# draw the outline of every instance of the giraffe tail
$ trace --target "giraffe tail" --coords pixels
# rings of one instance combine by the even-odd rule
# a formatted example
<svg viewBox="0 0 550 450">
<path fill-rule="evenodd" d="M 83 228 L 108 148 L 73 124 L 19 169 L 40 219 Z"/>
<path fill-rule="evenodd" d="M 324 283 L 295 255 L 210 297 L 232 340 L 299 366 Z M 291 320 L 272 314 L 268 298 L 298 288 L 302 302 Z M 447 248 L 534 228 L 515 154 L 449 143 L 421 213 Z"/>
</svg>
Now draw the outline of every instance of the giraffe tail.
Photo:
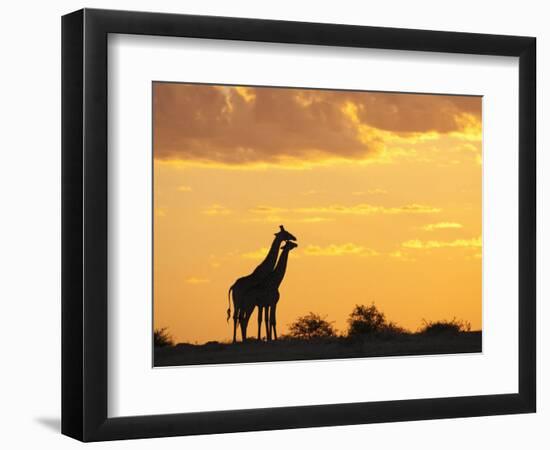
<svg viewBox="0 0 550 450">
<path fill-rule="evenodd" d="M 231 291 L 233 290 L 233 286 L 232 285 L 229 289 L 228 294 L 228 302 L 227 317 L 226 321 L 228 322 L 230 318 L 231 314 Z"/>
</svg>

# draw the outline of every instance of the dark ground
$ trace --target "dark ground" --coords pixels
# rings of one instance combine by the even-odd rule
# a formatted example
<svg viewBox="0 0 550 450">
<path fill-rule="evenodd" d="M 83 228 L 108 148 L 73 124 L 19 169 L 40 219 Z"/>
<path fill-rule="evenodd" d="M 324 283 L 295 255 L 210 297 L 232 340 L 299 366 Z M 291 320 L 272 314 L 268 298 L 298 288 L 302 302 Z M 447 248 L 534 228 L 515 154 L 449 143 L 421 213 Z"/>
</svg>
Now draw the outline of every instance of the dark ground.
<svg viewBox="0 0 550 450">
<path fill-rule="evenodd" d="M 306 360 L 367 357 L 469 353 L 482 352 L 482 335 L 481 331 L 452 334 L 429 335 L 423 334 L 402 334 L 395 336 L 376 336 L 357 338 L 321 338 L 308 340 L 284 339 L 269 342 L 250 340 L 245 343 L 238 342 L 237 344 L 210 342 L 202 345 L 184 344 L 154 348 L 154 366 L 172 366 L 206 364 L 241 363 L 279 361 Z"/>
</svg>

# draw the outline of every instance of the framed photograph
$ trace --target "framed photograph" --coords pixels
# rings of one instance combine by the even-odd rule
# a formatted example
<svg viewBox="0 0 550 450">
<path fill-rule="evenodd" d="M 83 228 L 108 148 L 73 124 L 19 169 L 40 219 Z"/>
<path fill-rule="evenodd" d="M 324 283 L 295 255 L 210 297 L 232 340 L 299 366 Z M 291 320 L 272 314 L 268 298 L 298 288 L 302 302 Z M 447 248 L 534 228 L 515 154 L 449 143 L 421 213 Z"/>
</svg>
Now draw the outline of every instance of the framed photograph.
<svg viewBox="0 0 550 450">
<path fill-rule="evenodd" d="M 231 18 L 83 9 L 62 19 L 62 328 L 62 433 L 83 441 L 124 439 L 536 412 L 535 324 L 536 286 L 536 39 L 523 37 Z"/>
</svg>

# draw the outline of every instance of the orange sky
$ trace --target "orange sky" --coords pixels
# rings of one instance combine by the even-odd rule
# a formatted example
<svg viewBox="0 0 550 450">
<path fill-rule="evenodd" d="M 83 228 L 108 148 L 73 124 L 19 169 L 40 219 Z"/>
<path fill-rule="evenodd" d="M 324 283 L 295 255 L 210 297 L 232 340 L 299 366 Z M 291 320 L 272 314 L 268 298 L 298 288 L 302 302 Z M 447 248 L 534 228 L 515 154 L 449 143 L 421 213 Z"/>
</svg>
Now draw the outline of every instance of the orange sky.
<svg viewBox="0 0 550 450">
<path fill-rule="evenodd" d="M 312 311 L 328 317 L 341 332 L 346 329 L 346 319 L 355 304 L 376 304 L 391 321 L 415 331 L 426 320 L 459 318 L 471 322 L 473 329 L 481 329 L 481 97 L 476 97 L 276 88 L 235 87 L 166 83 L 154 83 L 154 300 L 155 328 L 167 327 L 177 342 L 200 342 L 231 339 L 232 324 L 226 324 L 227 290 L 237 278 L 249 274 L 264 257 L 280 223 L 298 238 L 299 247 L 291 252 L 277 310 L 279 335 L 297 317 Z M 248 333 L 256 335 L 255 314 Z"/>
</svg>

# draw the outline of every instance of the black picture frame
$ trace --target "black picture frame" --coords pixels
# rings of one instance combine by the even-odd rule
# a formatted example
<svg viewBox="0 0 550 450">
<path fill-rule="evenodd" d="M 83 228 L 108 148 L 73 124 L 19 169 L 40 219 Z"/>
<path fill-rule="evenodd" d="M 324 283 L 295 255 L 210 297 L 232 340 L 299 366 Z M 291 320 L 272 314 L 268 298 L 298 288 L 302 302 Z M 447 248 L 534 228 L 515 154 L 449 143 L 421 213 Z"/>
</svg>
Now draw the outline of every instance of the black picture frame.
<svg viewBox="0 0 550 450">
<path fill-rule="evenodd" d="M 341 425 L 536 412 L 536 72 L 536 38 L 526 37 L 402 29 L 220 17 L 83 9 L 62 17 L 62 433 L 83 441 L 91 441 Z M 107 330 L 107 193 L 107 37 L 109 33 L 248 41 L 489 55 L 515 56 L 519 58 L 519 288 L 519 380 L 518 393 L 460 397 L 303 406 L 109 418 L 107 414 L 108 385 Z"/>
</svg>

